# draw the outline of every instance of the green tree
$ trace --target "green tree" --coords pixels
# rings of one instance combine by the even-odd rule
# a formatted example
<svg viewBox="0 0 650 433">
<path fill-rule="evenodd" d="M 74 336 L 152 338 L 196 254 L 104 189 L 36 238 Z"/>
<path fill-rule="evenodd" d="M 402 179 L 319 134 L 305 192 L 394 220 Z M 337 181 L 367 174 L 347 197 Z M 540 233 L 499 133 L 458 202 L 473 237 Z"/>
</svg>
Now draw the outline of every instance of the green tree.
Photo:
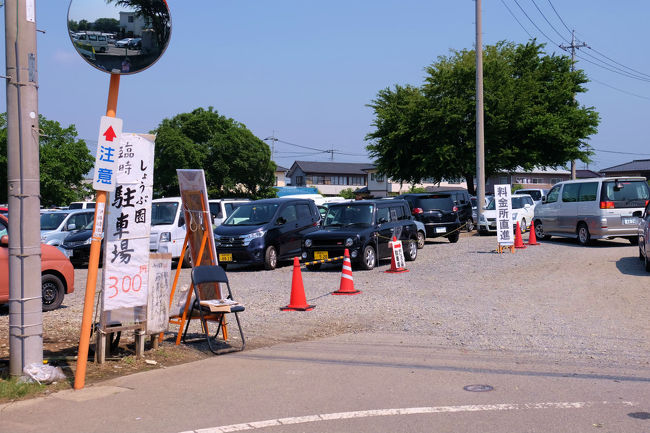
<svg viewBox="0 0 650 433">
<path fill-rule="evenodd" d="M 98 18 L 93 24 L 93 30 L 108 33 L 117 33 L 119 30 L 119 20 L 112 18 Z"/>
<path fill-rule="evenodd" d="M 171 196 L 179 194 L 176 168 L 204 168 L 209 197 L 223 197 L 232 196 L 256 198 L 274 197 L 276 193 L 273 188 L 274 182 L 275 163 L 271 161 L 270 148 L 242 124 L 219 114 L 210 107 L 208 109 L 198 108 L 190 113 L 183 113 L 162 121 L 156 130 L 155 175 L 155 195 L 160 196 Z"/>
<path fill-rule="evenodd" d="M 89 185 L 84 182 L 84 176 L 92 169 L 94 160 L 84 141 L 76 139 L 77 133 L 74 124 L 64 129 L 57 121 L 51 121 L 40 115 L 39 120 L 40 136 L 39 140 L 40 150 L 39 156 L 40 166 L 40 186 L 41 202 L 43 206 L 68 204 L 73 201 L 81 200 L 91 193 Z M 7 175 L 7 120 L 6 113 L 1 113 L 0 118 L 0 202 L 6 203 L 8 194 Z"/>
<path fill-rule="evenodd" d="M 543 51 L 544 45 L 533 41 L 526 44 L 500 43 L 484 49 L 484 101 L 485 163 L 487 176 L 514 168 L 555 167 L 574 159 L 588 162 L 591 153 L 585 140 L 597 131 L 599 117 L 593 107 L 580 106 L 574 96 L 587 90 L 581 86 L 588 81 L 582 70 L 571 71 L 571 60 L 565 56 L 546 55 Z M 417 183 L 426 178 L 441 179 L 465 177 L 470 192 L 474 192 L 473 179 L 476 172 L 475 151 L 475 53 L 471 50 L 462 50 L 440 58 L 426 69 L 428 75 L 421 87 L 407 85 L 381 90 L 370 106 L 375 112 L 374 129 L 366 138 L 370 143 L 367 147 L 380 172 L 405 183 Z"/>
<path fill-rule="evenodd" d="M 356 195 L 354 191 L 356 190 L 352 188 L 346 188 L 342 190 L 341 190 L 338 195 L 341 197 L 345 198 L 343 199 L 348 199 L 350 200 L 355 199 Z"/>
</svg>

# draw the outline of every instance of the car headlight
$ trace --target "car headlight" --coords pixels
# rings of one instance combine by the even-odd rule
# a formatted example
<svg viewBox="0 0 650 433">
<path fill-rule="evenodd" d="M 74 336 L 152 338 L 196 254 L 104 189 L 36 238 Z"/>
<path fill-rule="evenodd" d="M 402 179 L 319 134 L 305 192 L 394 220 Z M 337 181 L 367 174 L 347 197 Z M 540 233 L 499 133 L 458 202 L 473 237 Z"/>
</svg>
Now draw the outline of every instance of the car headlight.
<svg viewBox="0 0 650 433">
<path fill-rule="evenodd" d="M 249 245 L 252 240 L 263 237 L 265 235 L 266 231 L 258 231 L 254 232 L 244 236 L 242 240 L 243 240 L 243 245 L 245 246 Z"/>
<path fill-rule="evenodd" d="M 347 238 L 345 241 L 345 246 L 348 247 L 352 246 L 354 242 L 354 239 L 352 238 Z"/>
<path fill-rule="evenodd" d="M 171 242 L 171 232 L 164 232 L 160 234 L 160 242 Z"/>
<path fill-rule="evenodd" d="M 306 245 L 304 246 L 308 248 L 312 246 L 312 240 L 310 239 L 306 239 L 304 244 Z"/>
</svg>

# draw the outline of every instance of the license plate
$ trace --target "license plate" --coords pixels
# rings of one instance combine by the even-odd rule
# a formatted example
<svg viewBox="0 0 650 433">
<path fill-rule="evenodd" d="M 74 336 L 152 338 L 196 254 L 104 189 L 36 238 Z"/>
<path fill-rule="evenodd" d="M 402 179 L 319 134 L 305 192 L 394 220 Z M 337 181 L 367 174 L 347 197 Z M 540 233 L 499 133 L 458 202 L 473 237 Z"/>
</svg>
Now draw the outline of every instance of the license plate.
<svg viewBox="0 0 650 433">
<path fill-rule="evenodd" d="M 220 262 L 230 262 L 234 259 L 232 259 L 232 254 L 228 253 L 229 254 L 219 254 L 219 256 L 218 258 Z"/>
<path fill-rule="evenodd" d="M 637 217 L 623 217 L 622 220 L 622 224 L 627 225 L 636 225 L 638 224 L 638 220 Z"/>
<path fill-rule="evenodd" d="M 317 260 L 323 260 L 328 259 L 328 252 L 326 251 L 315 251 L 314 254 L 314 259 Z"/>
<path fill-rule="evenodd" d="M 445 233 L 446 231 L 446 227 L 436 227 L 435 230 L 436 233 Z"/>
</svg>

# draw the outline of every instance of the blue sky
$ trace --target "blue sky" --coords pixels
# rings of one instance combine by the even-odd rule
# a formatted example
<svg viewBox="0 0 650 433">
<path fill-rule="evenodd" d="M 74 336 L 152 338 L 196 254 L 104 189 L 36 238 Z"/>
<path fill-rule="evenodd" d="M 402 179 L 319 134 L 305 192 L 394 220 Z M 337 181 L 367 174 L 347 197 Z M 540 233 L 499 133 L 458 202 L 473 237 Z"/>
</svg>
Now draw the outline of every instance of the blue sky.
<svg viewBox="0 0 650 433">
<path fill-rule="evenodd" d="M 379 90 L 398 84 L 421 85 L 426 67 L 451 49 L 471 48 L 475 40 L 475 3 L 470 0 L 427 1 L 405 0 L 357 0 L 318 2 L 306 0 L 281 0 L 273 2 L 258 0 L 168 0 L 173 22 L 172 40 L 164 56 L 152 67 L 138 74 L 122 77 L 117 115 L 124 119 L 124 132 L 149 132 L 164 118 L 199 107 L 213 106 L 217 111 L 246 125 L 261 140 L 274 135 L 281 141 L 322 150 L 335 149 L 334 161 L 366 162 L 364 136 L 372 130 L 373 112 L 367 107 Z M 579 50 L 578 66 L 593 80 L 587 93 L 579 96 L 580 103 L 595 107 L 602 117 L 599 131 L 589 142 L 597 151 L 590 168 L 599 169 L 635 159 L 650 158 L 647 129 L 650 100 L 650 75 L 650 58 L 647 51 L 647 19 L 650 15 L 650 3 L 646 0 L 607 1 L 599 0 L 482 0 L 484 45 L 506 40 L 524 43 L 531 34 L 547 44 L 547 52 L 561 52 L 542 33 L 559 43 L 571 38 L 565 24 L 592 48 Z M 49 119 L 76 126 L 80 137 L 92 142 L 97 139 L 100 117 L 105 114 L 109 76 L 88 66 L 74 50 L 67 35 L 66 20 L 69 0 L 36 0 L 37 27 L 47 33 L 38 35 L 39 111 Z M 288 167 L 295 160 L 328 161 L 331 155 L 278 142 L 275 147 L 275 162 Z M 522 12 L 522 8 L 539 28 L 535 27 Z M 608 62 L 608 71 L 596 59 Z M 3 95 L 0 109 L 4 112 L 6 103 Z M 521 24 L 515 20 L 505 5 L 513 12 Z M 544 19 L 548 19 L 559 34 Z"/>
</svg>

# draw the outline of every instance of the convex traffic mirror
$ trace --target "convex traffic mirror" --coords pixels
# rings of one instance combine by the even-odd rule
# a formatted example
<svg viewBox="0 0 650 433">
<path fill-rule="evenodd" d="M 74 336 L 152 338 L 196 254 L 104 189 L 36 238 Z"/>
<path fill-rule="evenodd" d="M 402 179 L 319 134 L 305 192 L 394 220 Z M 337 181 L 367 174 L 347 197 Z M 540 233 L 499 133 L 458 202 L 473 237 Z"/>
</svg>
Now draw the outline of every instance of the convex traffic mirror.
<svg viewBox="0 0 650 433">
<path fill-rule="evenodd" d="M 71 0 L 68 12 L 68 30 L 70 38 L 77 52 L 89 63 L 96 68 L 108 73 L 119 74 L 133 74 L 146 69 L 158 60 L 168 45 L 171 33 L 171 20 L 168 6 L 165 0 Z"/>
</svg>

